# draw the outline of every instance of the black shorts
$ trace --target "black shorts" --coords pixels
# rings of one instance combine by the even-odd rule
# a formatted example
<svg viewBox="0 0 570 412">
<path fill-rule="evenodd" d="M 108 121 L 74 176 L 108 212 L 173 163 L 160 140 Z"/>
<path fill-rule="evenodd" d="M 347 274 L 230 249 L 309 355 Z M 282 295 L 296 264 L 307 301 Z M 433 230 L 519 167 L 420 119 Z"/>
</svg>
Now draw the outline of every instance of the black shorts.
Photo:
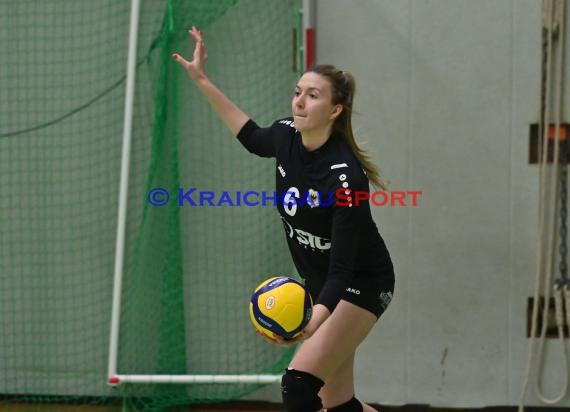
<svg viewBox="0 0 570 412">
<path fill-rule="evenodd" d="M 394 276 L 387 277 L 371 276 L 360 276 L 352 279 L 348 287 L 344 292 L 341 299 L 346 301 L 371 312 L 378 318 L 382 315 L 393 298 L 394 288 Z M 314 302 L 316 301 L 321 288 L 311 287 L 311 282 L 306 282 L 306 286 Z"/>
<path fill-rule="evenodd" d="M 382 315 L 392 300 L 394 291 L 394 278 L 386 279 L 375 277 L 371 278 L 365 277 L 357 277 L 352 280 L 349 287 L 344 292 L 341 299 L 349 302 L 355 305 L 371 312 L 378 318 Z"/>
</svg>

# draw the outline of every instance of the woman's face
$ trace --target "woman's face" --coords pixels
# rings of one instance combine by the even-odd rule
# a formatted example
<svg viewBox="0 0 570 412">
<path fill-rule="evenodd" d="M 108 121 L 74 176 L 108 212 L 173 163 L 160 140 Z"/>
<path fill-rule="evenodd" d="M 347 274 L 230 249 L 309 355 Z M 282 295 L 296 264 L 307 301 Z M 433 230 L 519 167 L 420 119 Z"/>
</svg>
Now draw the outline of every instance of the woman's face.
<svg viewBox="0 0 570 412">
<path fill-rule="evenodd" d="M 330 83 L 327 78 L 319 74 L 312 72 L 306 72 L 299 80 L 295 89 L 292 101 L 292 111 L 294 119 L 295 128 L 300 131 L 312 131 L 328 127 L 342 109 L 342 105 L 332 105 L 332 88 Z"/>
</svg>

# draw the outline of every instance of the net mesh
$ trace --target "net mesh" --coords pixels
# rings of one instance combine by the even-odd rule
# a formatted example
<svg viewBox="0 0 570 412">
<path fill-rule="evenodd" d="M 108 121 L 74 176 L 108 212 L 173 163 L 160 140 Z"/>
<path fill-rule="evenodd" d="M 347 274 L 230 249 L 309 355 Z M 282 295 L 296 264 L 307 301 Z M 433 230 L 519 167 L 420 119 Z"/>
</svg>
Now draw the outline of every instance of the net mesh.
<svg viewBox="0 0 570 412">
<path fill-rule="evenodd" d="M 248 297 L 258 283 L 271 275 L 294 273 L 274 207 L 216 206 L 178 206 L 178 190 L 211 191 L 217 201 L 224 191 L 236 200 L 238 191 L 273 191 L 274 163 L 248 154 L 227 130 L 171 56 L 174 51 L 191 58 L 193 45 L 186 32 L 192 24 L 204 31 L 209 57 L 207 68 L 210 78 L 260 125 L 289 114 L 290 93 L 299 72 L 292 66 L 292 30 L 297 27 L 296 1 L 236 0 L 145 0 L 141 2 L 128 200 L 118 371 L 124 374 L 250 374 L 280 372 L 293 352 L 266 344 L 254 333 L 247 312 Z M 171 410 L 179 405 L 235 399 L 259 387 L 255 384 L 175 385 L 126 384 L 114 389 L 106 385 L 123 124 L 130 1 L 4 0 L 0 3 L 0 87 L 0 391 L 3 403 L 26 403 L 30 410 L 43 410 L 40 404 L 121 404 L 124 410 Z M 169 204 L 159 207 L 150 205 L 146 195 L 156 187 L 170 192 Z"/>
</svg>

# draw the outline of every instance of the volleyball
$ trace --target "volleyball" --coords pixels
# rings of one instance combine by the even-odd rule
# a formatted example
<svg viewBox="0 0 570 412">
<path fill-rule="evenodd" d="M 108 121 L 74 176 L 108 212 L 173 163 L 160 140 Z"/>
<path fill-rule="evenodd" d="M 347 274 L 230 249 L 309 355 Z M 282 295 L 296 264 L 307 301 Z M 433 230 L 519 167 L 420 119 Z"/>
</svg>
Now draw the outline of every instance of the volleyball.
<svg viewBox="0 0 570 412">
<path fill-rule="evenodd" d="M 308 323 L 311 317 L 313 303 L 310 294 L 301 283 L 289 277 L 277 276 L 266 280 L 256 287 L 250 299 L 249 310 L 251 320 L 255 328 L 271 339 L 274 333 L 285 339 L 291 339 L 296 337 Z"/>
</svg>

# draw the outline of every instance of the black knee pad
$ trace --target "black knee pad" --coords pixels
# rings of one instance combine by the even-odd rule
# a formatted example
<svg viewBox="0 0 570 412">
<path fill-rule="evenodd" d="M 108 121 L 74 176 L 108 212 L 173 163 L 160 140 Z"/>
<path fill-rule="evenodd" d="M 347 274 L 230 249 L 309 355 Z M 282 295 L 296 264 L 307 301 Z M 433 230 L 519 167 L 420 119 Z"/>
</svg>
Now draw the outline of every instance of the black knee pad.
<svg viewBox="0 0 570 412">
<path fill-rule="evenodd" d="M 349 401 L 343 404 L 336 406 L 332 408 L 327 408 L 327 412 L 362 412 L 363 410 L 362 404 L 353 396 Z"/>
<path fill-rule="evenodd" d="M 321 379 L 309 373 L 292 369 L 287 369 L 282 378 L 281 389 L 283 402 L 286 408 L 287 412 L 313 412 L 322 410 L 322 402 L 318 394 L 324 383 Z"/>
</svg>

